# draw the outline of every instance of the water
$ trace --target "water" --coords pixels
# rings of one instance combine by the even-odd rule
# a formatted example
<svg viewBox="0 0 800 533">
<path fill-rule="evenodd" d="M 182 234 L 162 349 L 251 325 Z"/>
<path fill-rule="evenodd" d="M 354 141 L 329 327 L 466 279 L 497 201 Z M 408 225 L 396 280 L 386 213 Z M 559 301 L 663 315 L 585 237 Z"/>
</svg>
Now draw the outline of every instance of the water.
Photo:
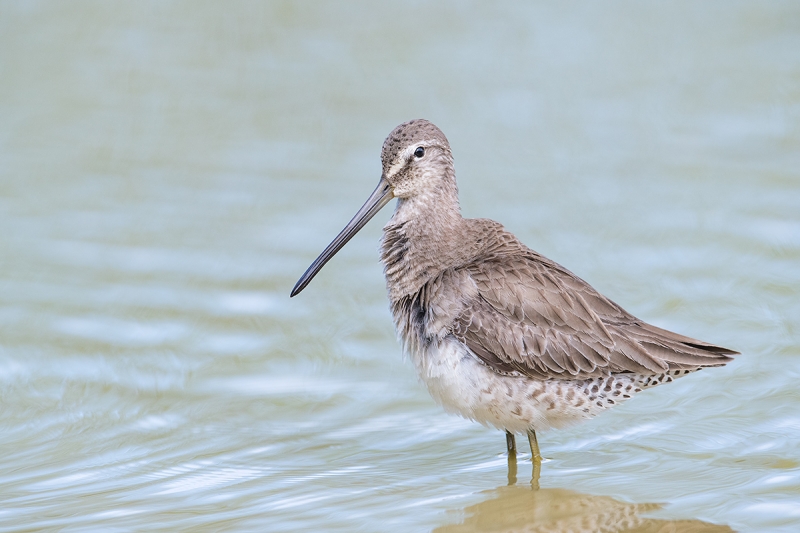
<svg viewBox="0 0 800 533">
<path fill-rule="evenodd" d="M 4 2 L 0 10 L 0 276 L 0 530 L 48 530 L 461 531 L 566 530 L 583 519 L 589 530 L 762 531 L 796 531 L 800 525 L 800 370 L 800 7 L 792 2 L 480 4 L 128 3 Z M 428 397 L 394 339 L 375 245 L 388 207 L 331 262 L 300 297 L 287 298 L 296 279 L 362 203 L 378 180 L 380 143 L 396 123 L 425 116 L 443 129 L 454 147 L 464 215 L 497 218 L 533 248 L 562 263 L 638 316 L 664 327 L 742 351 L 736 362 L 653 390 L 581 427 L 539 435 L 545 461 L 537 492 L 530 487 L 530 460 L 523 454 L 511 487 L 502 434 L 445 414 Z"/>
</svg>

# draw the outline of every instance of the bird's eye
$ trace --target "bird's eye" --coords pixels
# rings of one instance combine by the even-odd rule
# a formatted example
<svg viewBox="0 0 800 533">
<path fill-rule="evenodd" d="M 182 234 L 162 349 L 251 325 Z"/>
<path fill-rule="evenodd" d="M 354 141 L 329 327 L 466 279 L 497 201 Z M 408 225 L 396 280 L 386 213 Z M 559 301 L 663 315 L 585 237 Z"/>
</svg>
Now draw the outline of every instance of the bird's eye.
<svg viewBox="0 0 800 533">
<path fill-rule="evenodd" d="M 424 148 L 423 147 L 419 147 L 415 150 L 414 154 L 416 158 L 421 158 L 424 156 L 425 152 Z"/>
</svg>

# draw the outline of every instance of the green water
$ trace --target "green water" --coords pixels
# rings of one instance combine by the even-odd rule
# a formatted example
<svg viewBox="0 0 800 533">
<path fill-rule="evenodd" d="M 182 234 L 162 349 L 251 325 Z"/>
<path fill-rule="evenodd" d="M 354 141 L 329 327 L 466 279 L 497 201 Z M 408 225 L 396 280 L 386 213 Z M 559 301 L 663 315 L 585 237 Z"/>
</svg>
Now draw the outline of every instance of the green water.
<svg viewBox="0 0 800 533">
<path fill-rule="evenodd" d="M 578 524 L 593 531 L 797 531 L 800 527 L 800 8 L 796 2 L 408 3 L 8 2 L 0 10 L 0 531 L 152 531 L 566 531 Z M 394 125 L 417 116 L 432 120 L 448 135 L 455 155 L 464 215 L 497 218 L 534 249 L 562 263 L 636 315 L 665 328 L 742 351 L 736 362 L 654 389 L 580 427 L 538 435 L 544 458 L 539 491 L 531 488 L 529 456 L 520 455 L 516 483 L 510 486 L 503 434 L 443 413 L 431 400 L 395 341 L 376 247 L 387 207 L 294 300 L 287 297 L 296 279 L 370 194 L 380 175 L 379 150 Z"/>
</svg>

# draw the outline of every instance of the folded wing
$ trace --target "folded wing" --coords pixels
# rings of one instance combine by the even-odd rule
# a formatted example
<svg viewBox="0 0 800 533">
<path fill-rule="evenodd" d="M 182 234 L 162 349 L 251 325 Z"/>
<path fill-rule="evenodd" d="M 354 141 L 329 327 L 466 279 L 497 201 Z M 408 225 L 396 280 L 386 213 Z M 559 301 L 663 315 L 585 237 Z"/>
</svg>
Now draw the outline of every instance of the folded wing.
<svg viewBox="0 0 800 533">
<path fill-rule="evenodd" d="M 486 364 L 499 373 L 517 372 L 536 378 L 579 379 L 611 373 L 629 372 L 644 375 L 653 375 L 679 369 L 694 370 L 708 366 L 726 365 L 737 352 L 661 329 L 641 321 L 595 290 L 587 283 L 559 265 L 529 250 L 524 255 L 498 256 L 484 261 L 474 262 L 465 268 L 477 288 L 477 294 L 467 302 L 453 324 L 452 333 Z"/>
</svg>

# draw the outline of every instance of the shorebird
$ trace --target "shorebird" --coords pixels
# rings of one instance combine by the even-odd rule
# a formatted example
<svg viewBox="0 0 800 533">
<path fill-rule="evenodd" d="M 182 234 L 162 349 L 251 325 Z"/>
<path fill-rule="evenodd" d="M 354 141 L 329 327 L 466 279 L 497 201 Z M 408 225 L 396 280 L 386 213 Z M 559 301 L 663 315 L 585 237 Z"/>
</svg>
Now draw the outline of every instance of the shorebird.
<svg viewBox="0 0 800 533">
<path fill-rule="evenodd" d="M 499 223 L 488 219 L 466 219 L 461 216 L 452 152 L 444 133 L 432 123 L 418 118 L 395 127 L 382 146 L 382 175 L 377 187 L 354 217 L 300 278 L 290 295 L 298 295 L 326 263 L 385 205 L 397 197 L 395 212 L 384 228 L 380 249 L 392 315 L 399 339 L 433 398 L 448 411 L 504 431 L 509 457 L 516 452 L 515 434 L 527 434 L 534 464 L 542 462 L 535 431 L 559 428 L 593 417 L 647 389 L 704 368 L 726 365 L 738 352 L 661 329 L 636 318 L 567 269 L 525 246 Z"/>
</svg>

